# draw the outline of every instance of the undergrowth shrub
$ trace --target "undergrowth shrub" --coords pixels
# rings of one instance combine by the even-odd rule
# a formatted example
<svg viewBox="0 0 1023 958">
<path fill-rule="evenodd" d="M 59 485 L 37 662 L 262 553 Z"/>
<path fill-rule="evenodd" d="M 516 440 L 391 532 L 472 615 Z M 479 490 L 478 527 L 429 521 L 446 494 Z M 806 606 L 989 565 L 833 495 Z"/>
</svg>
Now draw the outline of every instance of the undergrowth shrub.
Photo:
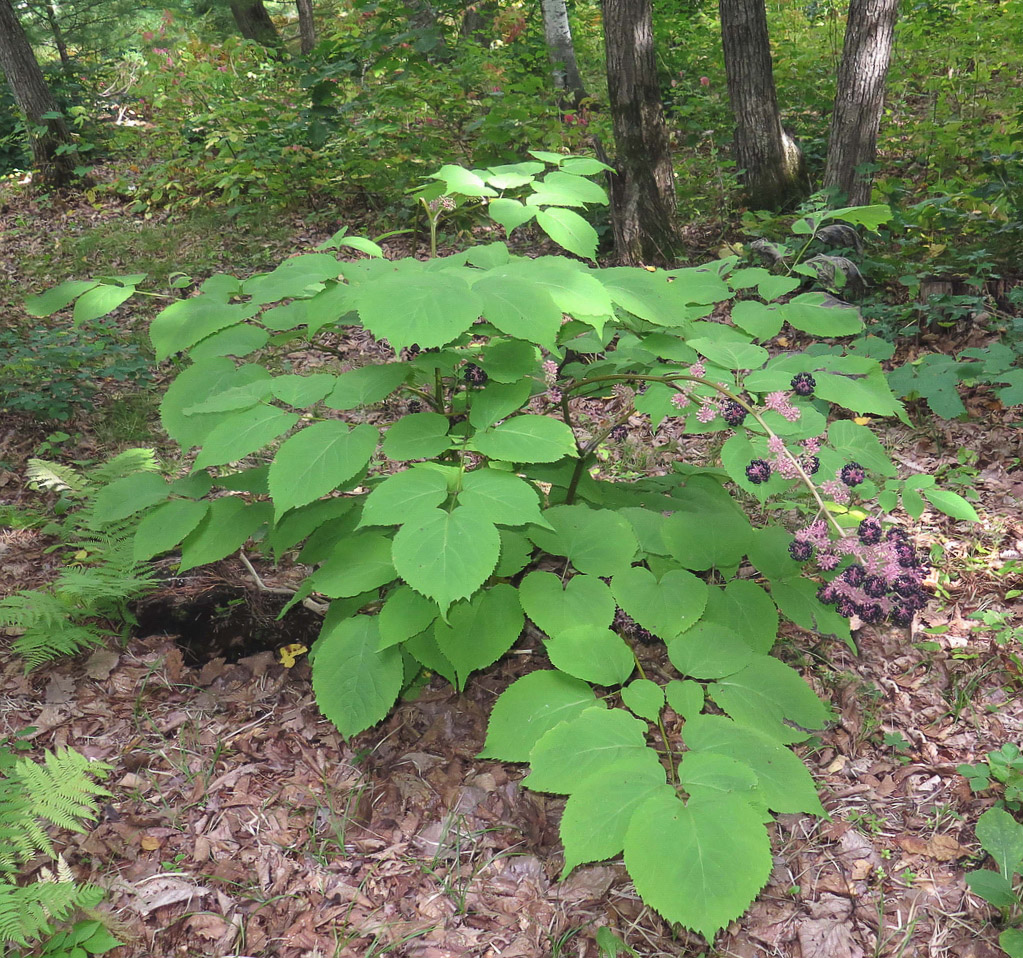
<svg viewBox="0 0 1023 958">
<path fill-rule="evenodd" d="M 72 928 L 56 933 L 54 923 L 65 922 L 77 912 L 92 912 L 102 900 L 105 892 L 97 887 L 78 883 L 64 859 L 57 855 L 46 829 L 47 825 L 83 833 L 85 823 L 96 819 L 98 799 L 110 793 L 98 783 L 111 769 L 103 762 L 92 762 L 70 748 L 47 754 L 41 764 L 15 754 L 23 743 L 17 739 L 13 742 L 0 741 L 0 944 L 28 947 L 34 939 L 47 938 L 41 945 L 43 954 L 58 958 L 105 953 L 119 944 L 100 920 L 93 918 L 77 921 Z M 37 880 L 18 885 L 18 872 L 40 854 L 54 861 L 53 867 L 43 867 Z M 20 954 L 8 948 L 4 953 L 14 958 Z"/>
<path fill-rule="evenodd" d="M 548 661 L 510 685 L 494 706 L 482 756 L 530 765 L 526 787 L 569 796 L 561 825 L 566 870 L 621 854 L 641 897 L 666 918 L 711 938 L 755 899 L 772 869 L 768 824 L 777 813 L 824 814 L 811 777 L 791 748 L 814 740 L 831 715 L 799 671 L 772 655 L 783 619 L 815 635 L 852 642 L 849 619 L 907 625 L 925 600 L 926 564 L 884 512 L 928 503 L 959 518 L 976 518 L 968 503 L 920 475 L 901 480 L 884 448 L 859 416 L 905 416 L 876 358 L 854 341 L 864 326 L 857 311 L 816 292 L 795 293 L 804 278 L 724 259 L 697 269 L 592 268 L 568 256 L 519 257 L 499 240 L 444 257 L 388 261 L 376 243 L 340 235 L 253 278 L 215 275 L 192 297 L 172 303 L 151 324 L 151 339 L 159 360 L 182 352 L 189 359 L 162 399 L 162 424 L 173 440 L 196 453 L 189 475 L 171 482 L 147 470 L 117 478 L 102 491 L 110 522 L 133 521 L 137 561 L 180 549 L 182 571 L 228 556 L 250 540 L 278 560 L 289 553 L 313 568 L 292 602 L 317 594 L 331 601 L 311 658 L 317 705 L 347 738 L 383 720 L 423 668 L 443 676 L 459 689 L 518 642 L 525 628 L 540 637 Z M 426 202 L 436 216 L 459 201 L 484 201 L 507 232 L 532 219 L 576 255 L 594 258 L 597 234 L 574 209 L 595 201 L 597 161 L 536 153 L 540 163 L 471 171 L 446 166 Z M 721 440 L 720 465 L 676 459 L 665 473 L 617 483 L 599 472 L 597 457 L 639 421 Z M 369 332 L 390 358 L 347 369 L 320 363 L 315 372 L 270 374 L 267 357 L 299 348 L 330 363 L 337 340 L 357 331 Z M 764 346 L 787 327 L 824 342 L 773 356 Z M 880 210 L 832 210 L 831 221 L 876 223 Z M 60 288 L 33 300 L 36 311 L 68 302 Z M 366 253 L 357 263 L 337 259 L 335 246 Z M 669 664 L 654 666 L 648 645 L 663 646 Z M 823 214 L 803 229 L 804 240 L 825 222 Z M 527 189 L 524 200 L 499 194 Z"/>
</svg>

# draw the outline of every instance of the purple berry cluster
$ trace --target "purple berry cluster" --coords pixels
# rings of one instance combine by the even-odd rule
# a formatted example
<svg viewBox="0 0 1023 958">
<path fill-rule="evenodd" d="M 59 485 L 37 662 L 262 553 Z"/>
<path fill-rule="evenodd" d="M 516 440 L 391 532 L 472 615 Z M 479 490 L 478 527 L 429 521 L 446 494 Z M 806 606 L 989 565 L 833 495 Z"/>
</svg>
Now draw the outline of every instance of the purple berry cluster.
<svg viewBox="0 0 1023 958">
<path fill-rule="evenodd" d="M 924 607 L 929 597 L 924 581 L 930 569 L 901 529 L 893 528 L 884 533 L 878 519 L 868 518 L 860 523 L 856 533 L 832 541 L 825 523 L 820 519 L 798 532 L 789 547 L 789 554 L 798 561 L 809 561 L 812 557 L 823 571 L 835 570 L 847 558 L 852 560 L 830 581 L 820 587 L 817 597 L 846 617 L 857 616 L 865 622 L 873 624 L 888 620 L 900 626 L 910 626 L 916 613 Z"/>
<path fill-rule="evenodd" d="M 488 375 L 481 367 L 474 363 L 467 363 L 463 370 L 463 377 L 468 384 L 475 387 L 482 387 L 488 380 Z"/>
<path fill-rule="evenodd" d="M 638 624 L 632 617 L 619 608 L 616 611 L 611 628 L 621 636 L 633 639 L 644 644 L 652 644 L 658 641 L 657 637 L 652 633 Z"/>
<path fill-rule="evenodd" d="M 793 377 L 790 384 L 795 394 L 804 398 L 813 396 L 816 385 L 815 379 L 811 373 L 807 372 L 800 372 Z"/>
<path fill-rule="evenodd" d="M 754 484 L 760 484 L 768 482 L 771 477 L 771 466 L 769 462 L 763 459 L 753 459 L 746 468 L 745 473 L 748 480 Z"/>
<path fill-rule="evenodd" d="M 720 409 L 720 413 L 722 417 L 729 426 L 735 428 L 741 425 L 744 421 L 747 414 L 746 410 L 738 403 L 732 400 L 724 400 L 721 404 Z"/>
<path fill-rule="evenodd" d="M 612 428 L 609 433 L 609 438 L 616 442 L 621 442 L 629 435 L 629 429 L 627 425 L 623 423 Z"/>
<path fill-rule="evenodd" d="M 862 465 L 856 462 L 851 462 L 842 467 L 840 471 L 840 479 L 847 487 L 854 487 L 864 482 L 866 478 L 866 473 Z"/>
</svg>

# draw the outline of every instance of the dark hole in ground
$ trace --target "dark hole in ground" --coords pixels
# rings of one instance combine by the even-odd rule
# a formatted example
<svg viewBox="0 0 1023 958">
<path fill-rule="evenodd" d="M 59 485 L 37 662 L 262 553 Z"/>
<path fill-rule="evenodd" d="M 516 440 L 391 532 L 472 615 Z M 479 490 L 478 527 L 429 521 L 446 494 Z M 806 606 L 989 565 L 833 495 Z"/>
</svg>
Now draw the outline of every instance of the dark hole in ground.
<svg viewBox="0 0 1023 958">
<path fill-rule="evenodd" d="M 323 617 L 300 605 L 293 608 L 278 622 L 277 617 L 289 597 L 240 587 L 218 585 L 193 594 L 184 594 L 165 588 L 140 602 L 134 611 L 138 622 L 135 632 L 140 637 L 163 634 L 176 636 L 186 665 L 200 666 L 213 659 L 222 658 L 229 664 L 254 654 L 292 644 L 310 646 L 318 635 Z"/>
</svg>

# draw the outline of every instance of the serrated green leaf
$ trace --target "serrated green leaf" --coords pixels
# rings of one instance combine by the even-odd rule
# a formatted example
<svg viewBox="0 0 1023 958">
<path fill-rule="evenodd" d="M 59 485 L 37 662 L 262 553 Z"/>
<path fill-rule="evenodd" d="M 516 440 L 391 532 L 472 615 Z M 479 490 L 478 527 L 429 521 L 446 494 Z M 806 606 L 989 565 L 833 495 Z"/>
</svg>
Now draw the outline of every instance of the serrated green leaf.
<svg viewBox="0 0 1023 958">
<path fill-rule="evenodd" d="M 591 203 L 599 205 L 608 205 L 608 198 L 606 192 L 599 184 L 580 175 L 577 171 L 569 171 L 563 165 L 560 169 L 547 173 L 539 185 L 546 189 L 552 189 L 564 194 L 572 195 L 582 203 Z"/>
<path fill-rule="evenodd" d="M 730 629 L 744 641 L 754 652 L 767 654 L 774 645 L 778 634 L 779 618 L 777 608 L 771 596 L 758 584 L 747 579 L 732 579 L 724 589 L 714 587 L 709 590 L 707 603 L 702 622 L 722 625 Z"/>
<path fill-rule="evenodd" d="M 194 362 L 221 356 L 233 356 L 241 358 L 263 348 L 269 342 L 270 336 L 267 330 L 244 323 L 229 327 L 204 339 L 188 351 L 189 358 Z"/>
<path fill-rule="evenodd" d="M 665 692 L 657 683 L 645 678 L 639 678 L 634 680 L 622 689 L 621 693 L 623 704 L 639 717 L 652 721 L 656 721 L 665 703 Z"/>
<path fill-rule="evenodd" d="M 313 502 L 294 509 L 278 521 L 268 536 L 268 542 L 279 561 L 285 551 L 291 548 L 325 524 L 350 512 L 355 504 L 355 500 L 348 498 L 332 498 Z"/>
<path fill-rule="evenodd" d="M 406 641 L 402 647 L 402 651 L 408 653 L 426 669 L 441 675 L 453 686 L 457 683 L 457 676 L 454 667 L 441 651 L 437 644 L 433 630 L 429 629 L 418 634 Z"/>
<path fill-rule="evenodd" d="M 612 623 L 615 612 L 615 602 L 609 587 L 596 576 L 575 575 L 563 586 L 560 577 L 548 572 L 535 570 L 527 575 L 520 584 L 520 601 L 530 619 L 548 636 L 553 636 L 575 626 L 587 625 L 595 629 L 607 629 Z"/>
<path fill-rule="evenodd" d="M 229 388 L 201 402 L 185 407 L 183 411 L 186 416 L 191 416 L 219 412 L 231 412 L 248 409 L 270 398 L 272 390 L 271 379 L 258 379 L 245 384 Z"/>
<path fill-rule="evenodd" d="M 805 766 L 795 754 L 772 738 L 755 729 L 740 726 L 730 719 L 723 716 L 701 714 L 689 718 L 685 724 L 684 739 L 689 749 L 699 752 L 708 752 L 728 756 L 749 766 L 756 773 L 764 800 L 769 808 L 780 814 L 804 812 L 819 815 L 824 815 L 813 781 Z"/>
<path fill-rule="evenodd" d="M 576 255 L 589 260 L 595 259 L 599 240 L 597 233 L 593 226 L 579 214 L 572 210 L 559 207 L 551 207 L 538 210 L 536 214 L 537 223 L 554 242 Z"/>
<path fill-rule="evenodd" d="M 303 375 L 289 374 L 275 377 L 270 383 L 272 394 L 283 402 L 295 408 L 304 409 L 322 400 L 335 386 L 338 380 L 335 376 L 327 374 L 319 374 Z"/>
<path fill-rule="evenodd" d="M 286 259 L 270 272 L 253 276 L 242 283 L 242 292 L 251 297 L 252 302 L 260 305 L 288 298 L 303 298 L 316 290 L 319 285 L 340 275 L 343 266 L 334 255 L 326 253 L 306 253 Z"/>
<path fill-rule="evenodd" d="M 527 762 L 537 741 L 548 731 L 560 723 L 570 721 L 589 709 L 603 706 L 588 684 L 555 670 L 540 670 L 529 673 L 512 683 L 498 698 L 491 712 L 485 746 L 478 756 L 513 762 Z"/>
<path fill-rule="evenodd" d="M 781 613 L 802 628 L 824 636 L 831 635 L 845 639 L 849 639 L 849 625 L 847 619 L 839 615 L 832 607 L 823 605 L 816 596 L 817 586 L 808 579 L 796 577 L 788 579 L 771 581 L 771 596 Z"/>
<path fill-rule="evenodd" d="M 516 588 L 504 583 L 500 583 L 475 594 L 472 599 L 455 604 L 449 611 L 448 622 L 436 620 L 433 630 L 435 640 L 439 649 L 455 668 L 457 689 L 464 689 L 466 680 L 471 673 L 490 665 L 507 652 L 518 639 L 524 625 L 524 617 Z"/>
<path fill-rule="evenodd" d="M 726 794 L 736 793 L 745 801 L 753 805 L 757 804 L 757 797 L 752 793 L 758 783 L 757 775 L 749 766 L 727 756 L 708 752 L 696 752 L 690 751 L 685 753 L 678 767 L 679 782 L 692 800 L 713 800 Z"/>
<path fill-rule="evenodd" d="M 1023 930 L 1016 928 L 1008 928 L 1001 932 L 999 936 L 999 946 L 1006 954 L 1010 958 L 1023 958 Z"/>
<path fill-rule="evenodd" d="M 424 631 L 430 627 L 439 614 L 439 609 L 436 603 L 426 598 L 404 584 L 390 591 L 379 613 L 380 648 L 385 648 L 399 644 Z"/>
<path fill-rule="evenodd" d="M 231 415 L 212 429 L 203 442 L 203 447 L 192 468 L 200 469 L 237 461 L 264 447 L 290 429 L 301 418 L 295 413 L 286 413 L 272 406 L 260 405 Z"/>
<path fill-rule="evenodd" d="M 404 524 L 394 538 L 392 556 L 399 575 L 418 592 L 436 601 L 444 614 L 453 602 L 471 596 L 495 570 L 500 552 L 500 539 L 495 525 L 478 511 L 459 506 L 449 512 L 438 509 L 417 516 Z"/>
<path fill-rule="evenodd" d="M 539 352 L 533 344 L 519 339 L 493 339 L 482 350 L 483 355 L 480 364 L 492 379 L 502 383 L 516 383 L 524 377 L 539 374 Z"/>
<path fill-rule="evenodd" d="M 270 508 L 268 503 L 259 503 L 248 505 L 239 496 L 225 496 L 210 502 L 207 514 L 181 544 L 182 559 L 179 568 L 179 573 L 222 559 L 238 550 L 262 525 L 270 520 Z"/>
<path fill-rule="evenodd" d="M 532 544 L 521 534 L 507 528 L 499 528 L 501 543 L 501 551 L 498 565 L 495 569 L 494 575 L 499 578 L 509 578 L 521 572 L 529 563 L 531 559 L 533 548 Z"/>
<path fill-rule="evenodd" d="M 588 777 L 601 774 L 622 761 L 634 760 L 647 750 L 645 738 L 647 723 L 632 716 L 622 709 L 596 707 L 585 710 L 577 717 L 554 726 L 539 739 L 530 754 L 530 773 L 523 782 L 531 790 L 571 795 Z"/>
<path fill-rule="evenodd" d="M 665 688 L 666 702 L 681 718 L 688 719 L 698 714 L 703 710 L 705 703 L 705 695 L 703 686 L 699 683 L 691 680 L 680 680 L 672 679 Z"/>
<path fill-rule="evenodd" d="M 878 226 L 892 219 L 893 213 L 889 206 L 881 204 L 835 209 L 829 212 L 828 218 L 843 220 L 856 225 L 862 225 L 871 230 L 876 230 Z"/>
<path fill-rule="evenodd" d="M 473 290 L 480 298 L 483 316 L 503 333 L 536 343 L 553 352 L 557 349 L 557 338 L 562 322 L 562 311 L 545 289 L 535 287 L 516 278 L 489 273 L 473 284 Z"/>
<path fill-rule="evenodd" d="M 746 300 L 734 303 L 731 310 L 731 320 L 738 326 L 756 339 L 765 340 L 771 339 L 779 333 L 784 323 L 784 317 L 776 306 L 769 306 L 754 300 Z"/>
<path fill-rule="evenodd" d="M 897 416 L 905 421 L 905 412 L 901 404 L 893 395 L 881 367 L 877 366 L 865 375 L 840 375 L 824 371 L 815 373 L 816 383 L 815 396 L 861 415 L 872 414 L 883 416 Z"/>
<path fill-rule="evenodd" d="M 545 642 L 548 658 L 555 667 L 568 674 L 595 684 L 609 687 L 620 685 L 626 681 L 635 669 L 635 660 L 629 646 L 616 632 L 587 625 L 576 625 L 559 632 Z"/>
<path fill-rule="evenodd" d="M 676 569 L 668 571 L 659 579 L 650 571 L 641 567 L 631 567 L 615 575 L 610 586 L 619 606 L 644 628 L 665 640 L 675 637 L 691 626 L 703 613 L 707 600 L 707 584 L 688 571 Z"/>
<path fill-rule="evenodd" d="M 481 177 L 476 173 L 458 165 L 446 164 L 438 172 L 428 175 L 432 179 L 439 179 L 444 182 L 447 193 L 454 193 L 471 197 L 492 197 L 497 195 L 496 191 L 487 186 Z"/>
<path fill-rule="evenodd" d="M 135 293 L 135 285 L 121 286 L 101 284 L 85 292 L 76 299 L 73 315 L 73 323 L 77 326 L 108 314 L 121 305 Z"/>
<path fill-rule="evenodd" d="M 838 452 L 850 461 L 858 462 L 870 471 L 886 476 L 896 476 L 896 470 L 884 448 L 872 430 L 865 426 L 846 419 L 840 419 L 831 423 L 828 429 L 828 442 Z"/>
<path fill-rule="evenodd" d="M 681 509 L 664 520 L 662 537 L 670 555 L 685 568 L 697 571 L 705 571 L 713 567 L 726 568 L 737 565 L 752 543 L 752 528 L 748 520 L 722 486 L 712 479 L 697 476 L 689 479 L 676 496 L 681 504 Z"/>
<path fill-rule="evenodd" d="M 351 597 L 374 590 L 393 581 L 397 575 L 391 558 L 392 540 L 383 534 L 368 532 L 354 533 L 337 544 L 329 557 L 306 581 L 312 590 L 333 598 Z"/>
<path fill-rule="evenodd" d="M 490 468 L 481 468 L 465 474 L 462 480 L 462 489 L 458 496 L 459 504 L 479 511 L 496 524 L 518 526 L 530 523 L 545 527 L 549 524 L 540 511 L 538 493 L 533 485 L 514 474 Z"/>
<path fill-rule="evenodd" d="M 423 412 L 406 415 L 389 427 L 383 439 L 382 451 L 389 459 L 403 461 L 434 458 L 452 446 L 452 439 L 447 435 L 450 424 L 446 417 L 438 413 Z"/>
<path fill-rule="evenodd" d="M 510 235 L 513 230 L 532 219 L 536 214 L 536 208 L 528 207 L 520 201 L 509 198 L 498 198 L 491 201 L 488 205 L 488 212 L 491 218 L 505 229 L 506 235 Z"/>
<path fill-rule="evenodd" d="M 330 409 L 347 410 L 375 404 L 386 398 L 406 380 L 410 371 L 408 366 L 402 362 L 378 365 L 369 365 L 344 373 L 337 377 L 335 387 L 323 401 Z"/>
<path fill-rule="evenodd" d="M 180 351 L 188 349 L 207 337 L 228 327 L 241 323 L 255 315 L 258 309 L 248 304 L 230 304 L 220 301 L 211 295 L 204 295 L 176 301 L 160 312 L 151 322 L 149 332 L 157 361 L 161 361 Z"/>
<path fill-rule="evenodd" d="M 125 518 L 165 500 L 169 494 L 169 486 L 160 475 L 150 472 L 138 472 L 117 479 L 102 487 L 96 495 L 93 510 L 93 516 L 98 523 L 105 524 Z"/>
<path fill-rule="evenodd" d="M 133 554 L 136 561 L 146 561 L 172 549 L 193 531 L 207 514 L 209 502 L 179 499 L 163 503 L 153 510 L 140 521 L 135 531 L 133 543 Z"/>
<path fill-rule="evenodd" d="M 604 860 L 620 854 L 624 847 L 626 832 L 636 809 L 650 798 L 661 792 L 674 793 L 666 784 L 665 772 L 653 750 L 648 748 L 586 779 L 567 799 L 560 823 L 560 835 L 564 846 L 565 860 L 562 879 L 580 864 Z"/>
<path fill-rule="evenodd" d="M 533 387 L 533 381 L 527 377 L 511 382 L 490 382 L 482 389 L 472 395 L 472 403 L 469 415 L 470 424 L 477 430 L 486 428 L 516 412 L 523 407 L 528 400 Z"/>
<path fill-rule="evenodd" d="M 379 632 L 376 616 L 357 615 L 342 620 L 323 630 L 317 644 L 312 669 L 312 682 L 317 704 L 321 711 L 338 729 L 344 737 L 349 738 L 382 720 L 393 706 L 402 685 L 403 671 L 401 654 L 397 648 L 379 649 Z"/>
<path fill-rule="evenodd" d="M 728 369 L 757 369 L 768 360 L 769 354 L 763 347 L 750 343 L 700 336 L 687 338 L 687 344 L 711 361 Z M 725 330 L 730 327 L 720 327 Z"/>
<path fill-rule="evenodd" d="M 766 883 L 773 866 L 769 836 L 757 812 L 739 796 L 726 794 L 710 800 L 690 800 L 687 804 L 664 792 L 644 802 L 633 815 L 625 840 L 625 865 L 643 901 L 671 922 L 677 922 L 712 941 L 717 932 L 745 911 Z"/>
<path fill-rule="evenodd" d="M 65 308 L 73 302 L 80 296 L 98 286 L 99 280 L 68 280 L 42 293 L 28 297 L 25 301 L 25 308 L 29 315 L 36 317 L 47 317 Z"/>
<path fill-rule="evenodd" d="M 818 292 L 799 294 L 786 303 L 777 305 L 779 310 L 790 325 L 813 336 L 824 337 L 838 337 L 854 335 L 862 331 L 864 323 L 857 309 L 843 306 L 825 305 L 828 301 L 825 294 Z"/>
<path fill-rule="evenodd" d="M 470 447 L 490 458 L 510 462 L 533 463 L 554 462 L 566 456 L 576 456 L 575 439 L 571 429 L 564 422 L 545 416 L 525 414 L 504 421 L 496 426 L 481 430 L 471 440 Z"/>
<path fill-rule="evenodd" d="M 364 502 L 360 526 L 389 525 L 400 525 L 422 512 L 433 511 L 444 502 L 448 495 L 448 482 L 444 474 L 429 467 L 414 467 L 407 470 L 393 474 L 387 478 L 371 492 Z"/>
<path fill-rule="evenodd" d="M 525 533 L 540 548 L 552 554 L 567 557 L 578 571 L 599 576 L 611 576 L 629 567 L 638 549 L 638 543 L 631 526 L 622 516 L 611 510 L 595 510 L 583 505 L 562 505 L 547 510 L 542 514 L 554 531 L 532 527 Z"/>
<path fill-rule="evenodd" d="M 721 624 L 701 621 L 680 636 L 666 642 L 669 659 L 677 670 L 683 675 L 704 679 L 723 677 L 742 670 L 753 658 L 754 654 L 748 645 L 732 630 Z"/>
<path fill-rule="evenodd" d="M 781 742 L 788 744 L 805 740 L 812 730 L 823 728 L 827 721 L 827 710 L 809 686 L 796 671 L 771 656 L 757 655 L 740 671 L 729 674 L 708 687 L 708 693 L 723 710 L 740 725 L 756 728 Z M 785 719 L 800 727 L 794 728 L 784 724 Z"/>
</svg>

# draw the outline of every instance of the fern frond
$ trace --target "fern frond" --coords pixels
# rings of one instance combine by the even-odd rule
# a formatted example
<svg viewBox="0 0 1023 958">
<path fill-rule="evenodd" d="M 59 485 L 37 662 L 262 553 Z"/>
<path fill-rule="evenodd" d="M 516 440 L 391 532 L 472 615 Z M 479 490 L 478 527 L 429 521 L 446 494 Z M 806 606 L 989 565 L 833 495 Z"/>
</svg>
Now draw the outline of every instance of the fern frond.
<svg viewBox="0 0 1023 958">
<path fill-rule="evenodd" d="M 11 642 L 12 651 L 25 660 L 25 672 L 31 671 L 49 662 L 62 657 L 74 655 L 85 649 L 99 646 L 104 640 L 105 634 L 95 627 L 85 624 L 77 624 L 65 619 L 56 629 L 30 628 Z"/>
<path fill-rule="evenodd" d="M 49 838 L 39 821 L 35 816 L 30 795 L 18 780 L 0 779 L 0 881 L 4 874 L 13 874 L 20 865 L 39 854 L 44 854 L 52 857 L 53 851 Z"/>
<path fill-rule="evenodd" d="M 37 489 L 44 489 L 53 491 L 82 493 L 88 485 L 88 481 L 83 477 L 72 467 L 36 458 L 30 458 L 27 464 L 26 473 L 30 486 Z"/>
<path fill-rule="evenodd" d="M 27 758 L 19 762 L 11 773 L 11 779 L 21 784 L 31 799 L 34 815 L 67 830 L 84 831 L 83 822 L 96 819 L 97 814 L 97 799 L 111 794 L 96 781 L 107 776 L 111 767 L 105 763 L 92 761 L 78 752 L 66 748 L 53 752 L 47 752 L 43 763 L 36 763 Z"/>
<path fill-rule="evenodd" d="M 0 626 L 17 630 L 59 628 L 61 623 L 75 610 L 68 600 L 51 591 L 24 590 L 0 601 Z"/>
<path fill-rule="evenodd" d="M 115 480 L 141 471 L 154 472 L 159 470 L 159 466 L 154 449 L 137 447 L 125 450 L 111 459 L 88 471 L 87 476 L 88 481 L 91 485 L 98 486 L 107 484 Z"/>
<path fill-rule="evenodd" d="M 43 880 L 21 887 L 0 881 L 0 942 L 14 942 L 22 946 L 28 946 L 31 940 L 52 933 L 52 920 L 61 921 L 77 908 L 93 908 L 102 897 L 102 891 L 92 886 L 81 886 L 73 881 L 47 881 Z"/>
</svg>

